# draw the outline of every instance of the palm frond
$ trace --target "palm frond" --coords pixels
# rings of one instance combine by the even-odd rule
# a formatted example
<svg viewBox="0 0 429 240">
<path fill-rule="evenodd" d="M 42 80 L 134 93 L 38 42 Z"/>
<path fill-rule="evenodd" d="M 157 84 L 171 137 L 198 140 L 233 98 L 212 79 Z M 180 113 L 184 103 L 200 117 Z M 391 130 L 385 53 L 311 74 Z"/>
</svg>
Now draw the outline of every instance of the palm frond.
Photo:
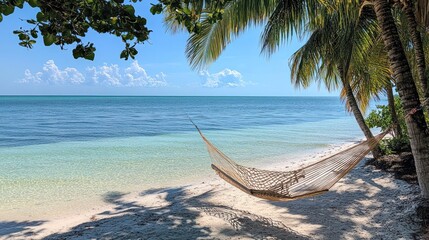
<svg viewBox="0 0 429 240">
<path fill-rule="evenodd" d="M 189 62 L 193 69 L 200 69 L 210 64 L 218 58 L 222 52 L 230 42 L 248 28 L 252 26 L 263 24 L 267 18 L 268 14 L 273 11 L 274 0 L 236 0 L 232 1 L 229 1 L 225 7 L 221 20 L 215 23 L 212 23 L 202 17 L 201 28 L 200 32 L 197 34 L 192 34 L 188 40 L 186 48 L 186 54 Z"/>
<path fill-rule="evenodd" d="M 307 21 L 310 18 L 315 20 L 320 19 L 318 10 L 323 6 L 319 1 L 310 0 L 306 1 L 296 0 L 290 0 L 288 1 L 278 1 L 275 9 L 269 17 L 261 37 L 261 53 L 265 53 L 269 56 L 273 53 L 286 41 L 295 34 L 299 35 L 303 35 L 306 29 Z"/>
</svg>

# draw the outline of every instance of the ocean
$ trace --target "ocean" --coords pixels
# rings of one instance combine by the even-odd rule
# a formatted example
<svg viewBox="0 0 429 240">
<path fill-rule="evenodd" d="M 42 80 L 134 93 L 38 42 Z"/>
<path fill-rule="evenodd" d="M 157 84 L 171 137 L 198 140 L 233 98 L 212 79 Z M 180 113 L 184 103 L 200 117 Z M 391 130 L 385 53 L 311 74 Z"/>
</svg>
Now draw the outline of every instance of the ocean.
<svg viewBox="0 0 429 240">
<path fill-rule="evenodd" d="M 28 219 L 48 212 L 56 207 L 60 209 L 84 203 L 95 204 L 102 200 L 102 195 L 112 191 L 126 192 L 141 191 L 145 189 L 188 184 L 213 175 L 205 146 L 189 119 L 190 117 L 216 146 L 233 159 L 245 165 L 258 166 L 284 161 L 295 156 L 314 153 L 337 145 L 362 139 L 363 135 L 351 114 L 346 111 L 343 103 L 336 97 L 95 97 L 69 96 L 1 96 L 0 104 L 0 220 L 11 216 Z"/>
</svg>

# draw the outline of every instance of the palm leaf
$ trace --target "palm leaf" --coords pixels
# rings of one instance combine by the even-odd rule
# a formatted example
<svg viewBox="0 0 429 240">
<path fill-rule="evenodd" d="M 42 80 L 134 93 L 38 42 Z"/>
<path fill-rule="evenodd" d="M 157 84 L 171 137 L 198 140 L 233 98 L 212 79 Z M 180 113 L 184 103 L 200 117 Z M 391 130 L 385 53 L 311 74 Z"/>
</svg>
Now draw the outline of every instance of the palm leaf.
<svg viewBox="0 0 429 240">
<path fill-rule="evenodd" d="M 186 48 L 186 54 L 190 64 L 193 69 L 200 69 L 210 64 L 218 58 L 222 52 L 231 41 L 251 26 L 260 25 L 264 23 L 269 13 L 273 11 L 274 0 L 234 0 L 227 2 L 221 20 L 214 23 L 212 23 L 207 19 L 207 15 L 203 14 L 201 18 L 201 29 L 198 34 L 194 33 L 189 37 Z M 170 21 L 170 25 L 175 26 L 176 23 Z M 175 30 L 175 28 L 171 27 L 169 28 Z"/>
</svg>

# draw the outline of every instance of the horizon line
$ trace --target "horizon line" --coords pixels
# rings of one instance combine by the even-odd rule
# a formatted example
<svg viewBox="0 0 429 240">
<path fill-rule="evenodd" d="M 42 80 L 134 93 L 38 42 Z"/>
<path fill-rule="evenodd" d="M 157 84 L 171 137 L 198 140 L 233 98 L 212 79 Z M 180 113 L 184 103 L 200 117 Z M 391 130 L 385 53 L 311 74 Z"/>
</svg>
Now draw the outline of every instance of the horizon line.
<svg viewBox="0 0 429 240">
<path fill-rule="evenodd" d="M 296 95 L 110 95 L 94 94 L 92 95 L 84 94 L 32 94 L 0 94 L 0 97 L 338 97 L 340 96 L 318 95 L 308 95 L 304 96 Z"/>
</svg>

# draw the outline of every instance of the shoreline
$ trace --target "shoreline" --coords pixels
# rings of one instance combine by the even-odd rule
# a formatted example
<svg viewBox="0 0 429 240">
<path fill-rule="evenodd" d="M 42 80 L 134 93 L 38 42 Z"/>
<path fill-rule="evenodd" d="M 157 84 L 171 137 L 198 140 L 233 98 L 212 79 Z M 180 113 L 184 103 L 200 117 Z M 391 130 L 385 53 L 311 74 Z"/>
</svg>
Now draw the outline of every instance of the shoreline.
<svg viewBox="0 0 429 240">
<path fill-rule="evenodd" d="M 200 173 L 195 176 L 189 176 L 178 179 L 171 182 L 160 181 L 154 184 L 146 184 L 142 185 L 136 184 L 129 185 L 118 188 L 109 189 L 102 192 L 98 192 L 91 195 L 89 192 L 77 195 L 71 195 L 70 198 L 63 196 L 60 188 L 51 199 L 36 199 L 31 202 L 25 202 L 25 199 L 14 198 L 21 202 L 18 206 L 12 204 L 13 208 L 7 208 L 8 202 L 6 201 L 4 206 L 0 206 L 0 221 L 38 221 L 41 219 L 55 219 L 63 217 L 71 217 L 75 215 L 87 212 L 92 212 L 108 208 L 108 204 L 102 199 L 103 194 L 114 191 L 119 191 L 129 193 L 136 193 L 145 189 L 156 188 L 164 188 L 188 185 L 194 185 L 203 182 L 209 182 L 218 179 L 217 176 L 210 167 L 210 160 L 208 154 L 205 149 L 204 145 L 200 145 L 207 157 L 207 161 L 205 164 L 205 170 L 208 174 L 206 178 Z M 270 170 L 275 170 L 279 169 L 286 170 L 293 170 L 288 167 L 298 167 L 309 164 L 316 160 L 353 144 L 355 141 L 332 144 L 325 148 L 316 148 L 310 151 L 290 154 L 285 154 L 249 160 L 252 163 L 243 163 L 239 160 L 238 162 L 247 166 Z M 77 214 L 76 209 L 80 209 Z"/>
<path fill-rule="evenodd" d="M 178 236 L 185 239 L 206 238 L 218 238 L 223 239 L 232 238 L 249 239 L 261 237 L 308 239 L 332 239 L 341 238 L 345 239 L 386 237 L 411 239 L 417 227 L 415 223 L 404 221 L 403 213 L 418 196 L 418 187 L 396 179 L 389 174 L 364 165 L 365 159 L 327 193 L 319 196 L 287 202 L 272 202 L 259 199 L 250 196 L 224 182 L 213 173 L 209 176 L 186 185 L 142 190 L 138 192 L 109 192 L 104 195 L 104 205 L 96 206 L 90 211 L 74 210 L 74 214 L 60 214 L 56 217 L 37 220 L 0 220 L 0 239 L 39 239 L 45 237 L 52 239 L 120 238 L 126 239 L 147 238 L 164 238 Z M 348 143 L 341 145 L 335 145 L 324 151 L 307 155 L 303 155 L 292 162 L 272 163 L 263 168 L 287 170 L 297 162 L 305 165 L 332 153 L 340 151 L 354 143 Z"/>
</svg>

